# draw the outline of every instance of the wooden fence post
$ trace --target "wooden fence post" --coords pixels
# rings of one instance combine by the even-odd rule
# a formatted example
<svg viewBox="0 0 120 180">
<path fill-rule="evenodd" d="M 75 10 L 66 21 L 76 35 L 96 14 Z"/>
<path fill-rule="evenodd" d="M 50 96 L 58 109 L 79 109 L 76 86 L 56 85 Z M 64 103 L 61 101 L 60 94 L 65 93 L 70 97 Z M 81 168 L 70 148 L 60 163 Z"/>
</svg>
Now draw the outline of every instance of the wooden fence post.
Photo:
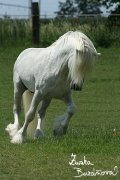
<svg viewBox="0 0 120 180">
<path fill-rule="evenodd" d="M 32 2 L 32 39 L 34 44 L 37 45 L 40 43 L 40 40 L 39 37 L 40 39 L 39 34 L 39 3 L 37 2 Z"/>
</svg>

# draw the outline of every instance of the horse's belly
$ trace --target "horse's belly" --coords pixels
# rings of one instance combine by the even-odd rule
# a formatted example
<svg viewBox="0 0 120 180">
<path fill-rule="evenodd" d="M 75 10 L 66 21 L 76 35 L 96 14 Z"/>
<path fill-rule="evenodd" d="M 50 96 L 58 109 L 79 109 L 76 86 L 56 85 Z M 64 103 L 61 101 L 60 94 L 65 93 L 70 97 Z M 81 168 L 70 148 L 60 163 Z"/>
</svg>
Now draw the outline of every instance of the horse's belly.
<svg viewBox="0 0 120 180">
<path fill-rule="evenodd" d="M 35 90 L 35 83 L 33 78 L 25 79 L 26 78 L 22 79 L 22 81 L 25 86 L 29 91 L 34 92 Z"/>
<path fill-rule="evenodd" d="M 26 73 L 24 72 L 25 73 L 20 73 L 20 77 L 22 81 L 25 86 L 29 91 L 34 92 L 35 90 L 35 83 L 34 76 L 31 74 Z"/>
<path fill-rule="evenodd" d="M 22 81 L 25 86 L 29 91 L 34 92 L 35 90 L 35 83 L 32 82 L 34 81 L 30 81 L 22 80 Z M 30 82 L 31 82 L 31 83 L 30 84 Z"/>
</svg>

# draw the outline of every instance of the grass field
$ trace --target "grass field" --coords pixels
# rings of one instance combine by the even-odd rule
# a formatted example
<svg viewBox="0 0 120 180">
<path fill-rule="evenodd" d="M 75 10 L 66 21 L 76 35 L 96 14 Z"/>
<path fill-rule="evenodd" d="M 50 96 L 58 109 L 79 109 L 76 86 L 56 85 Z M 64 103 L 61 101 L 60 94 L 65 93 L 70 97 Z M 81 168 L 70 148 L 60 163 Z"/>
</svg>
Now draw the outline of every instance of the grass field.
<svg viewBox="0 0 120 180">
<path fill-rule="evenodd" d="M 64 137 L 58 138 L 53 137 L 52 127 L 53 128 L 54 119 L 57 115 L 61 115 L 65 111 L 65 107 L 63 103 L 56 100 L 53 101 L 47 112 L 45 131 L 46 136 L 42 139 L 33 141 L 34 140 L 27 140 L 23 145 L 15 145 L 11 144 L 8 135 L 4 130 L 7 124 L 13 121 L 12 108 L 13 97 L 12 74 L 12 70 L 15 59 L 18 55 L 25 47 L 11 47 L 4 49 L 0 48 L 0 180 L 71 180 L 76 178 L 74 177 L 77 173 L 69 163 L 71 160 L 71 154 L 73 153 L 77 155 L 77 160 L 83 160 L 84 156 L 88 160 L 92 162 L 94 166 L 87 165 L 79 166 L 83 172 L 90 171 L 97 169 L 104 171 L 113 170 L 116 165 L 120 171 L 120 48 L 98 49 L 103 54 L 96 64 L 94 71 L 92 74 L 90 79 L 86 81 L 82 92 L 73 92 L 73 97 L 78 110 L 70 122 L 68 132 Z M 111 179 L 120 180 L 120 173 L 115 176 L 107 176 L 109 175 L 90 177 L 82 177 L 77 179 Z M 21 116 L 21 124 L 23 121 L 23 113 Z M 112 132 L 115 127 L 116 129 L 116 134 Z"/>
</svg>

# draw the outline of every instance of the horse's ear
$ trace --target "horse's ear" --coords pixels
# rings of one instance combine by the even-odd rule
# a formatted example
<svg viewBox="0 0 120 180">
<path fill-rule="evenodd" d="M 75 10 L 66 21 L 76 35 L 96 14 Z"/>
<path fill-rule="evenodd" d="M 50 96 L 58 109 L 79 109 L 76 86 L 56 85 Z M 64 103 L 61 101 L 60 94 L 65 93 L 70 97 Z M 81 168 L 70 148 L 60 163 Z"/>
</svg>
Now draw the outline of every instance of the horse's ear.
<svg viewBox="0 0 120 180">
<path fill-rule="evenodd" d="M 100 60 L 100 58 L 99 58 L 101 55 L 101 53 L 98 53 L 96 54 L 97 58 L 95 59 Z"/>
<path fill-rule="evenodd" d="M 97 53 L 98 56 L 101 56 L 101 53 Z"/>
</svg>

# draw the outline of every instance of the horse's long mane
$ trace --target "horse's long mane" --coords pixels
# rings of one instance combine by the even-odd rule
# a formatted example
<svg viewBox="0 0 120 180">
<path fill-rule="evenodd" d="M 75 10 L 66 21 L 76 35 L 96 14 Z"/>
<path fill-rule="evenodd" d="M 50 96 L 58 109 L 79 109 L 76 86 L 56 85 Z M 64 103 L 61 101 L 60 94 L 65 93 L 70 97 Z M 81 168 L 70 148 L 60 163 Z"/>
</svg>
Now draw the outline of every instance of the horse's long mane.
<svg viewBox="0 0 120 180">
<path fill-rule="evenodd" d="M 99 55 L 96 50 L 91 40 L 84 34 L 78 31 L 72 32 L 74 31 L 70 31 L 68 32 L 62 36 L 55 42 L 50 46 L 49 47 L 53 52 L 54 53 L 54 57 L 57 57 L 58 61 L 57 73 L 61 68 L 61 66 L 64 66 L 68 61 L 69 75 L 70 79 L 76 83 L 80 83 L 86 76 L 91 70 L 93 66 L 95 59 L 96 56 Z"/>
</svg>

